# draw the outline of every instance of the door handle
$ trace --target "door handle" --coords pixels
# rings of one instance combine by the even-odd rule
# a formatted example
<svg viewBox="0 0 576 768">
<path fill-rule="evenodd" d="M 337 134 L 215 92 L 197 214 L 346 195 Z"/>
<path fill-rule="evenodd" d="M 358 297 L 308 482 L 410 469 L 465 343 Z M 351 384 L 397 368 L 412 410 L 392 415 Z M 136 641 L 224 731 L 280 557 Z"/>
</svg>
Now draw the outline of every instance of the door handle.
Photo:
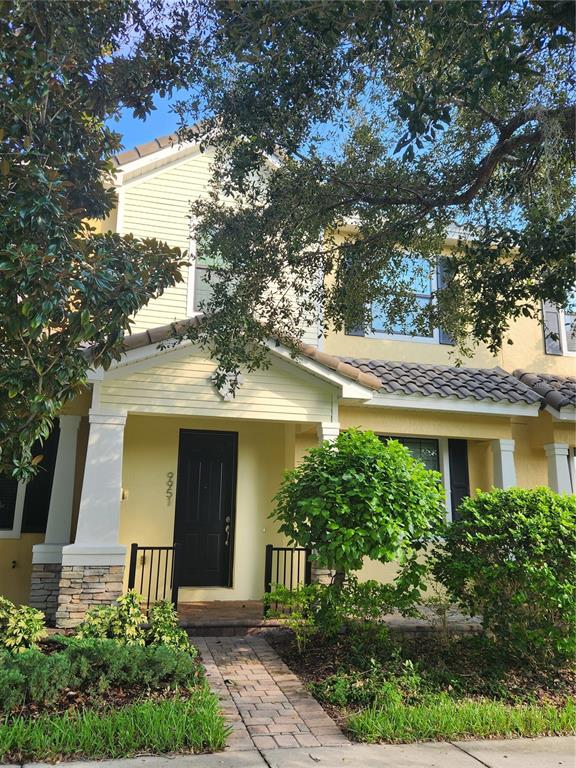
<svg viewBox="0 0 576 768">
<path fill-rule="evenodd" d="M 224 546 L 228 547 L 230 543 L 230 523 L 231 519 L 230 516 L 226 516 L 225 521 L 226 522 L 225 529 L 225 537 Z"/>
</svg>

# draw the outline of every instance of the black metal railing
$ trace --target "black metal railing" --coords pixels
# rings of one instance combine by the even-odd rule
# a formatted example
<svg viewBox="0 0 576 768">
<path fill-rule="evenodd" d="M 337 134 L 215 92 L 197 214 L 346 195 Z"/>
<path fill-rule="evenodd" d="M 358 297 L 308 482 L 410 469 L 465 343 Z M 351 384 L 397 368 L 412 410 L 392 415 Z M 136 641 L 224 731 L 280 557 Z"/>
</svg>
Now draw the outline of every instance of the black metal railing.
<svg viewBox="0 0 576 768">
<path fill-rule="evenodd" d="M 310 550 L 305 548 L 291 547 L 276 547 L 267 544 L 265 556 L 265 593 L 270 593 L 274 585 L 280 585 L 290 590 L 294 590 L 311 583 L 311 567 Z M 272 606 L 265 600 L 265 614 L 270 607 L 279 608 L 278 604 Z"/>
<path fill-rule="evenodd" d="M 136 590 L 144 599 L 147 612 L 151 604 L 163 600 L 170 600 L 177 608 L 178 598 L 178 561 L 182 547 L 179 543 L 171 546 L 140 546 L 134 542 L 131 547 L 128 583 L 128 588 Z"/>
</svg>

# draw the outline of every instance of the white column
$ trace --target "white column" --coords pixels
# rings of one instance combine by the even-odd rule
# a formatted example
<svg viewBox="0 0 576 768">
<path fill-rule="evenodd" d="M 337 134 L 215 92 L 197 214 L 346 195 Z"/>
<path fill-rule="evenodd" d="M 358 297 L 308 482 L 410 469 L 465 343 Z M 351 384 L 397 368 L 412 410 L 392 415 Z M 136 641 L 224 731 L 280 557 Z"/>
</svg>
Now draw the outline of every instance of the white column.
<svg viewBox="0 0 576 768">
<path fill-rule="evenodd" d="M 339 422 L 321 422 L 317 428 L 318 436 L 320 441 L 334 441 L 338 436 L 340 432 L 340 426 Z"/>
<path fill-rule="evenodd" d="M 516 485 L 516 474 L 514 456 L 515 441 L 511 439 L 497 439 L 492 441 L 494 477 L 494 486 L 500 488 L 505 489 Z"/>
<path fill-rule="evenodd" d="M 63 548 L 63 565 L 124 565 L 126 547 L 118 543 L 120 516 L 123 446 L 124 427 L 126 420 L 126 413 L 108 413 L 92 409 L 89 416 L 90 428 L 79 514 L 75 542 Z"/>
<path fill-rule="evenodd" d="M 60 430 L 48 516 L 45 539 L 44 543 L 33 546 L 32 563 L 62 563 L 62 547 L 70 542 L 77 446 L 77 434 L 80 423 L 81 417 L 73 415 L 63 415 L 59 416 Z"/>
<path fill-rule="evenodd" d="M 544 444 L 545 453 L 547 458 L 548 468 L 548 484 L 551 489 L 559 493 L 572 493 L 570 470 L 568 458 L 569 454 L 569 445 L 560 443 Z"/>
</svg>

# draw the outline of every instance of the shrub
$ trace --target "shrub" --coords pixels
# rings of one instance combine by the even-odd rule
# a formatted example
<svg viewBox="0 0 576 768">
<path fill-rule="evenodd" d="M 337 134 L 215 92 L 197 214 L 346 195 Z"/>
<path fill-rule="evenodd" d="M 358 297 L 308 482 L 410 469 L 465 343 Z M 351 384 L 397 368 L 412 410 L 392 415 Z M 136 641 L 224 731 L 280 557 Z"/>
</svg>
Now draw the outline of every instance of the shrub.
<svg viewBox="0 0 576 768">
<path fill-rule="evenodd" d="M 145 641 L 144 624 L 147 619 L 141 609 L 142 598 L 136 591 L 132 590 L 120 596 L 113 605 L 96 607 L 88 610 L 84 619 L 77 629 L 77 636 L 81 638 L 106 638 L 113 639 L 129 644 L 143 645 Z"/>
<path fill-rule="evenodd" d="M 27 649 L 36 647 L 37 642 L 46 635 L 45 620 L 43 613 L 28 606 L 17 606 L 5 598 L 0 596 L 0 646 L 15 652 L 21 652 Z"/>
<path fill-rule="evenodd" d="M 190 644 L 188 636 L 185 630 L 178 626 L 178 620 L 177 613 L 173 604 L 167 601 L 159 601 L 150 608 L 149 615 L 149 627 L 145 637 L 148 644 L 160 644 L 186 651 L 190 653 L 196 653 L 196 649 Z"/>
<path fill-rule="evenodd" d="M 115 640 L 91 638 L 81 639 L 71 637 L 57 639 L 61 649 L 46 654 L 32 648 L 20 654 L 4 652 L 0 657 L 0 711 L 10 712 L 19 707 L 31 704 L 48 705 L 56 701 L 66 689 L 84 691 L 92 696 L 100 694 L 111 688 L 128 688 L 135 687 L 154 690 L 187 688 L 200 682 L 202 675 L 201 667 L 190 652 L 163 645 L 142 646 L 119 643 Z"/>
<path fill-rule="evenodd" d="M 374 581 L 361 582 L 355 577 L 350 576 L 341 589 L 335 589 L 329 585 L 311 584 L 292 591 L 280 585 L 276 585 L 271 593 L 264 596 L 269 616 L 271 603 L 276 603 L 279 607 L 275 614 L 285 618 L 287 625 L 293 630 L 300 653 L 315 635 L 320 635 L 324 639 L 333 639 L 347 628 L 355 640 L 355 646 L 360 654 L 367 646 L 377 644 L 379 648 L 388 641 L 388 630 L 383 621 L 384 615 L 394 610 L 399 597 L 395 586 Z"/>
<path fill-rule="evenodd" d="M 342 584 L 346 572 L 359 570 L 365 557 L 384 562 L 411 557 L 442 528 L 445 516 L 444 494 L 439 473 L 428 469 L 411 455 L 407 448 L 394 440 L 384 442 L 371 432 L 350 429 L 341 433 L 334 442 L 325 442 L 319 447 L 311 449 L 298 467 L 287 472 L 275 500 L 277 504 L 273 517 L 280 522 L 279 530 L 298 545 L 313 550 L 319 564 L 336 570 L 336 584 Z"/>
<path fill-rule="evenodd" d="M 458 603 L 472 615 L 482 615 L 484 629 L 502 648 L 518 656 L 543 659 L 571 655 L 576 651 L 576 619 L 574 611 L 574 600 L 576 593 L 576 498 L 557 494 L 547 488 L 494 490 L 465 500 L 459 508 L 460 519 L 450 526 L 445 539 L 435 550 L 434 574 Z"/>
</svg>

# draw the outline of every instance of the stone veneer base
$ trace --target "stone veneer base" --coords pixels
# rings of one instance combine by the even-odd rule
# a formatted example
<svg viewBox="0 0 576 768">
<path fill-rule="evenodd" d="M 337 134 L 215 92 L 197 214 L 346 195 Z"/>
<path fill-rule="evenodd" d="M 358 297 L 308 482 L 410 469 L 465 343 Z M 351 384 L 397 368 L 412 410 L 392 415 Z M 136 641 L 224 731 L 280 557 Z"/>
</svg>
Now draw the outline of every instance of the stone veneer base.
<svg viewBox="0 0 576 768">
<path fill-rule="evenodd" d="M 61 563 L 33 563 L 32 567 L 30 597 L 29 602 L 30 606 L 44 612 L 48 624 L 54 624 L 57 610 L 60 583 L 62 567 Z"/>
<path fill-rule="evenodd" d="M 312 561 L 311 575 L 311 579 L 312 583 L 316 583 L 326 585 L 331 585 L 334 572 L 330 569 L 318 566 L 316 562 Z"/>
<path fill-rule="evenodd" d="M 80 624 L 88 609 L 97 606 L 110 604 L 122 594 L 123 586 L 124 566 L 80 565 L 62 565 L 59 587 L 58 604 L 56 614 L 56 627 L 61 628 L 70 628 Z"/>
</svg>

